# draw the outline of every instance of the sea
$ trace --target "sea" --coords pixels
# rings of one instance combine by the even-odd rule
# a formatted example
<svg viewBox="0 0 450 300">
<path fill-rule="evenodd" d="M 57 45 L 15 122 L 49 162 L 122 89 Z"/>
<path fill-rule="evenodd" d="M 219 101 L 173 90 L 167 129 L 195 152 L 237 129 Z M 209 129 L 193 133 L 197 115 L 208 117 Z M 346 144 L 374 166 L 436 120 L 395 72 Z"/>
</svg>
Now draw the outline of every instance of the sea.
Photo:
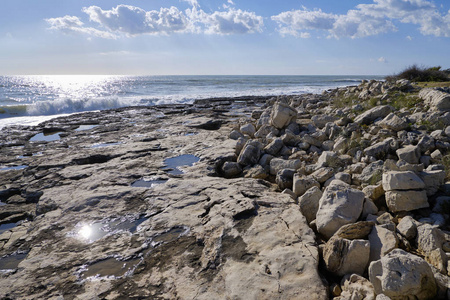
<svg viewBox="0 0 450 300">
<path fill-rule="evenodd" d="M 384 76 L 210 76 L 174 76 L 80 75 L 25 75 L 23 76 L 0 76 L 0 128 L 11 125 L 35 125 L 55 117 L 79 112 L 100 110 L 130 106 L 148 106 L 175 103 L 191 103 L 197 99 L 224 97 L 251 96 L 289 95 L 298 95 L 308 93 L 321 93 L 322 91 L 338 87 L 358 84 L 363 80 L 377 79 L 381 80 Z"/>
</svg>

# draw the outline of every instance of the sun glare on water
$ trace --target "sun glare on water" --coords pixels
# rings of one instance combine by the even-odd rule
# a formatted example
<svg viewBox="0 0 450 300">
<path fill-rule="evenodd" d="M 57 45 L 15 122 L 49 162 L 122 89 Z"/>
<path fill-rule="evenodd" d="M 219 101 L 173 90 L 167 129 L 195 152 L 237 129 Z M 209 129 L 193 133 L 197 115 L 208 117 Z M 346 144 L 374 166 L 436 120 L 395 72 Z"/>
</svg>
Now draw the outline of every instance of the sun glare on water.
<svg viewBox="0 0 450 300">
<path fill-rule="evenodd" d="M 84 238 L 85 239 L 89 239 L 91 236 L 92 232 L 92 228 L 88 225 L 84 225 L 79 231 L 78 233 L 80 237 Z"/>
</svg>

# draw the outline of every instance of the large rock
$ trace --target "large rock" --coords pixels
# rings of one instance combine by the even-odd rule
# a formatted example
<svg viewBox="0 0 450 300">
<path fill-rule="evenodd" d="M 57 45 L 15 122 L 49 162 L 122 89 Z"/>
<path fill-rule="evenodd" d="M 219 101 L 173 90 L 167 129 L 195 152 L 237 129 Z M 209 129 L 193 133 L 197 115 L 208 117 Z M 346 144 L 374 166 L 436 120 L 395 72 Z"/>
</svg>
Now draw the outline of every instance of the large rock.
<svg viewBox="0 0 450 300">
<path fill-rule="evenodd" d="M 400 131 L 406 129 L 409 125 L 407 121 L 402 118 L 398 117 L 395 113 L 391 113 L 388 115 L 382 120 L 378 123 L 377 124 L 382 127 L 388 129 L 390 129 L 396 131 Z"/>
<path fill-rule="evenodd" d="M 404 216 L 400 221 L 397 227 L 397 229 L 403 236 L 409 240 L 413 239 L 416 237 L 417 233 L 417 227 L 413 218 L 409 216 Z"/>
<path fill-rule="evenodd" d="M 287 189 L 285 188 L 291 189 L 293 185 L 293 177 L 296 171 L 297 170 L 291 169 L 283 169 L 279 171 L 278 171 L 276 175 L 276 182 L 280 189 L 282 190 Z"/>
<path fill-rule="evenodd" d="M 445 237 L 443 232 L 438 228 L 434 226 L 428 224 L 424 224 L 417 227 L 417 236 L 416 241 L 419 252 L 424 256 L 426 261 L 433 265 L 435 267 L 442 273 L 447 274 L 447 257 L 445 253 L 442 249 L 442 247 L 445 242 Z"/>
<path fill-rule="evenodd" d="M 346 274 L 351 274 L 355 273 L 361 275 L 363 274 L 369 261 L 370 247 L 369 241 L 360 239 L 350 240 L 337 237 L 332 237 L 326 244 L 323 250 L 323 258 L 327 269 L 331 272 L 339 276 L 342 276 Z"/>
<path fill-rule="evenodd" d="M 391 171 L 386 173 L 383 173 L 382 180 L 383 189 L 386 191 L 397 190 L 404 190 L 421 189 L 425 189 L 425 183 L 414 173 L 410 171 L 402 172 Z"/>
<path fill-rule="evenodd" d="M 295 174 L 293 180 L 293 192 L 298 196 L 302 196 L 306 191 L 315 186 L 315 187 L 320 188 L 320 184 L 313 178 L 309 176 L 304 176 L 299 174 Z"/>
<path fill-rule="evenodd" d="M 393 138 L 387 138 L 364 149 L 364 153 L 369 156 L 378 157 L 385 157 L 386 154 L 393 151 L 397 150 L 398 146 L 398 142 Z"/>
<path fill-rule="evenodd" d="M 327 123 L 331 123 L 337 120 L 338 119 L 334 116 L 327 115 L 323 114 L 319 115 L 314 115 L 311 119 L 315 126 L 321 129 L 324 128 Z"/>
<path fill-rule="evenodd" d="M 369 267 L 369 278 L 374 287 L 376 294 L 383 294 L 393 299 L 430 299 L 434 299 L 437 291 L 437 286 L 431 268 L 422 258 L 406 252 L 400 249 L 395 249 L 379 260 L 371 263 Z"/>
<path fill-rule="evenodd" d="M 379 118 L 383 118 L 387 116 L 392 110 L 392 107 L 387 105 L 382 105 L 384 106 L 378 106 L 368 110 L 355 118 L 355 123 L 360 124 L 369 124 Z"/>
<path fill-rule="evenodd" d="M 237 160 L 238 163 L 244 166 L 252 165 L 256 164 L 260 160 L 262 144 L 256 141 L 248 141 L 245 145 L 240 154 Z"/>
<path fill-rule="evenodd" d="M 292 107 L 286 104 L 281 102 L 277 102 L 274 106 L 272 111 L 271 120 L 271 124 L 275 127 L 279 129 L 281 129 L 289 124 L 293 120 L 295 119 L 297 115 L 297 110 Z"/>
<path fill-rule="evenodd" d="M 264 148 L 264 150 L 267 154 L 274 155 L 275 155 L 283 148 L 284 144 L 281 138 L 276 138 Z"/>
<path fill-rule="evenodd" d="M 309 189 L 301 196 L 298 199 L 298 203 L 300 207 L 300 210 L 305 217 L 308 223 L 309 223 L 314 220 L 315 220 L 319 205 L 320 198 L 321 198 L 323 193 L 322 192 L 319 187 L 315 186 L 314 186 Z"/>
<path fill-rule="evenodd" d="M 416 146 L 410 145 L 403 148 L 398 149 L 396 152 L 397 156 L 398 154 L 399 159 L 403 160 L 410 164 L 418 164 L 421 156 L 420 146 Z"/>
<path fill-rule="evenodd" d="M 381 226 L 377 225 L 373 227 L 373 229 L 369 235 L 370 247 L 370 261 L 374 261 L 379 259 L 394 249 L 398 247 L 398 240 L 394 232 L 387 229 Z"/>
<path fill-rule="evenodd" d="M 446 172 L 443 170 L 426 170 L 419 173 L 420 178 L 422 179 L 425 184 L 425 189 L 428 197 L 429 196 L 433 196 L 439 189 L 444 183 L 446 175 Z"/>
<path fill-rule="evenodd" d="M 325 190 L 319 202 L 319 208 L 316 216 L 317 230 L 327 238 L 329 238 L 342 226 L 350 223 L 354 223 L 359 217 L 362 211 L 364 200 L 364 193 L 358 190 L 350 188 L 348 184 L 338 180 L 334 180 Z"/>
<path fill-rule="evenodd" d="M 396 190 L 394 191 L 388 191 L 385 195 L 386 199 L 386 203 L 390 211 L 395 212 L 416 210 L 417 209 L 429 207 L 428 199 L 425 191 L 413 191 L 415 190 L 403 191 Z"/>
<path fill-rule="evenodd" d="M 270 162 L 270 174 L 272 175 L 276 175 L 280 170 L 287 169 L 291 169 L 296 170 L 300 168 L 302 164 L 300 160 L 299 159 L 291 160 L 286 160 L 279 158 L 273 158 Z"/>
<path fill-rule="evenodd" d="M 341 165 L 342 163 L 337 153 L 332 151 L 324 151 L 320 156 L 317 162 L 317 166 L 320 167 L 335 167 Z"/>
<path fill-rule="evenodd" d="M 431 88 L 423 88 L 419 93 L 419 97 L 424 100 L 425 104 L 429 106 L 430 110 L 437 111 L 450 111 L 450 93 L 446 92 L 443 92 L 442 90 Z"/>
</svg>

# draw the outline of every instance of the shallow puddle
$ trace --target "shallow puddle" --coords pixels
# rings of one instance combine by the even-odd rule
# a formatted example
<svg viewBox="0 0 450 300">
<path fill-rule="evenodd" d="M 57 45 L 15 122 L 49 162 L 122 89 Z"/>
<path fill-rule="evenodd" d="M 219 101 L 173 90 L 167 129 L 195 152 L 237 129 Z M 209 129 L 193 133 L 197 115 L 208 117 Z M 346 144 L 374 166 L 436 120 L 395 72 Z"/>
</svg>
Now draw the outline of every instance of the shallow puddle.
<svg viewBox="0 0 450 300">
<path fill-rule="evenodd" d="M 131 184 L 132 188 L 133 187 L 154 188 L 155 186 L 160 184 L 164 184 L 169 179 L 161 179 L 157 177 L 145 177 L 141 179 L 136 181 Z"/>
<path fill-rule="evenodd" d="M 37 134 L 30 139 L 31 142 L 40 141 L 49 141 L 47 142 L 53 141 L 60 140 L 60 136 L 59 133 L 61 132 L 55 132 L 57 133 L 47 134 L 41 133 Z"/>
<path fill-rule="evenodd" d="M 115 258 L 110 258 L 98 262 L 91 265 L 86 268 L 86 271 L 82 271 L 81 278 L 98 277 L 111 277 L 111 276 L 116 278 L 120 277 L 125 276 L 132 273 L 137 265 L 140 261 L 139 258 L 126 261 L 122 261 Z"/>
<path fill-rule="evenodd" d="M 186 133 L 183 135 L 188 136 L 194 136 L 199 134 L 196 132 L 192 132 L 190 133 Z"/>
<path fill-rule="evenodd" d="M 20 170 L 24 169 L 28 167 L 27 165 L 20 165 L 18 166 L 4 167 L 0 167 L 0 171 L 18 170 Z"/>
<path fill-rule="evenodd" d="M 114 233 L 118 231 L 129 231 L 132 233 L 136 232 L 138 226 L 148 218 L 142 217 L 137 219 L 119 219 L 107 220 L 87 225 L 82 226 L 80 230 L 76 233 L 78 237 L 89 242 L 93 242 L 98 240 L 109 234 Z"/>
<path fill-rule="evenodd" d="M 120 142 L 114 142 L 112 143 L 100 143 L 92 145 L 90 148 L 100 148 L 112 146 L 119 145 L 122 143 Z"/>
<path fill-rule="evenodd" d="M 80 131 L 89 130 L 94 128 L 98 126 L 99 125 L 81 125 L 76 129 L 74 130 L 76 131 Z"/>
<path fill-rule="evenodd" d="M 193 155 L 187 154 L 185 155 L 181 155 L 176 157 L 170 158 L 163 160 L 166 167 L 162 168 L 170 174 L 177 175 L 179 175 L 184 173 L 180 168 L 180 167 L 187 166 L 192 166 L 192 165 L 200 160 L 200 158 Z"/>
<path fill-rule="evenodd" d="M 189 228 L 188 227 L 180 226 L 176 226 L 178 227 L 174 227 L 168 231 L 157 236 L 152 239 L 152 246 L 158 245 L 162 243 L 167 243 L 175 240 L 185 235 L 189 232 Z"/>
<path fill-rule="evenodd" d="M 12 270 L 17 268 L 20 262 L 26 258 L 27 254 L 28 253 L 17 253 L 19 254 L 14 254 L 0 258 L 0 270 Z"/>
<path fill-rule="evenodd" d="M 6 231 L 7 231 L 17 226 L 19 224 L 17 223 L 7 223 L 5 224 L 1 224 L 0 227 L 0 235 Z"/>
</svg>

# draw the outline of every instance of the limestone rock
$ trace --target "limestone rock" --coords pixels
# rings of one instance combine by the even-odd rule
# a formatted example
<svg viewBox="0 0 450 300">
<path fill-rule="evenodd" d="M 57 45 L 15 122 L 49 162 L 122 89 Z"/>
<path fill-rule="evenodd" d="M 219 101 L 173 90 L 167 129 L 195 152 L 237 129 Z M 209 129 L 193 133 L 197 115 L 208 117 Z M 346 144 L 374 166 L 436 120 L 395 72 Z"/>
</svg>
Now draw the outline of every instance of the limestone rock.
<svg viewBox="0 0 450 300">
<path fill-rule="evenodd" d="M 409 240 L 413 239 L 416 237 L 417 231 L 417 227 L 413 218 L 409 216 L 404 216 L 400 221 L 397 227 L 397 229 L 403 236 Z"/>
<path fill-rule="evenodd" d="M 238 175 L 242 172 L 242 168 L 241 167 L 238 163 L 234 162 L 225 162 L 223 166 L 222 167 L 222 171 L 225 177 L 230 178 Z"/>
<path fill-rule="evenodd" d="M 375 225 L 369 235 L 370 247 L 370 261 L 374 261 L 379 259 L 394 249 L 398 247 L 398 240 L 394 232 L 385 228 L 384 228 L 379 225 Z"/>
<path fill-rule="evenodd" d="M 240 132 L 243 134 L 245 134 L 251 137 L 253 137 L 256 132 L 256 129 L 254 125 L 250 123 L 245 125 L 244 125 L 240 127 Z"/>
<path fill-rule="evenodd" d="M 315 187 L 320 188 L 320 184 L 313 178 L 309 176 L 304 176 L 299 174 L 295 174 L 293 180 L 293 189 L 294 193 L 298 196 L 302 196 L 306 191 L 315 186 Z"/>
<path fill-rule="evenodd" d="M 427 196 L 431 196 L 435 194 L 444 183 L 446 175 L 446 172 L 443 170 L 436 170 L 428 171 L 430 170 L 426 170 L 419 173 L 420 178 L 422 179 L 425 184 L 425 188 Z"/>
<path fill-rule="evenodd" d="M 377 124 L 382 127 L 388 129 L 390 129 L 396 131 L 400 131 L 405 129 L 409 126 L 408 122 L 394 114 L 395 113 L 391 113 L 388 115 L 382 120 L 378 123 Z"/>
<path fill-rule="evenodd" d="M 379 118 L 383 118 L 387 116 L 392 110 L 392 107 L 387 105 L 383 105 L 385 106 L 378 106 L 368 110 L 357 117 L 355 119 L 355 123 L 360 124 L 369 124 Z"/>
<path fill-rule="evenodd" d="M 329 168 L 321 168 L 312 173 L 310 176 L 320 183 L 323 183 L 333 176 L 334 172 L 334 170 L 335 169 L 327 167 Z"/>
<path fill-rule="evenodd" d="M 308 223 L 309 223 L 314 220 L 315 220 L 317 211 L 318 210 L 320 198 L 321 198 L 323 193 L 322 192 L 317 186 L 313 186 L 304 193 L 303 195 L 298 198 L 298 202 L 300 209 L 300 210 L 305 217 Z"/>
<path fill-rule="evenodd" d="M 442 91 L 438 89 L 430 88 L 423 88 L 419 93 L 419 97 L 423 99 L 428 106 L 429 106 L 431 110 L 438 111 L 449 111 L 450 109 L 450 94 Z"/>
<path fill-rule="evenodd" d="M 354 273 L 362 275 L 366 268 L 369 261 L 370 246 L 369 241 L 359 239 L 349 240 L 336 237 L 329 240 L 325 246 L 323 253 L 324 262 L 329 271 L 341 276 Z"/>
<path fill-rule="evenodd" d="M 253 165 L 255 166 L 250 166 L 246 168 L 243 170 L 244 176 L 244 177 L 248 178 L 261 179 L 266 179 L 269 175 L 266 171 L 261 165 L 257 164 Z"/>
<path fill-rule="evenodd" d="M 415 190 L 403 191 L 396 190 L 394 191 L 390 191 L 386 192 L 386 203 L 390 211 L 394 212 L 407 211 L 411 211 L 416 209 L 429 207 L 428 199 L 425 191 L 413 191 Z"/>
<path fill-rule="evenodd" d="M 264 150 L 267 154 L 271 155 L 275 155 L 283 148 L 284 144 L 281 138 L 276 138 L 269 144 L 264 148 Z"/>
<path fill-rule="evenodd" d="M 255 141 L 250 141 L 246 143 L 237 160 L 238 163 L 244 166 L 252 165 L 256 164 L 259 160 L 261 155 L 261 150 L 262 146 L 259 142 Z"/>
<path fill-rule="evenodd" d="M 279 158 L 273 158 L 270 162 L 270 174 L 275 175 L 277 174 L 277 172 L 283 169 L 292 169 L 296 170 L 300 168 L 302 164 L 301 165 L 301 161 L 299 159 L 291 160 L 286 160 Z"/>
<path fill-rule="evenodd" d="M 342 226 L 356 221 L 359 217 L 362 211 L 364 199 L 364 195 L 361 191 L 353 189 L 347 184 L 338 180 L 334 180 L 325 190 L 319 202 L 319 208 L 316 217 L 318 231 L 327 238 L 329 238 Z"/>
<path fill-rule="evenodd" d="M 395 249 L 379 260 L 371 263 L 369 267 L 369 278 L 374 287 L 376 294 L 383 294 L 393 299 L 433 299 L 436 294 L 437 290 L 436 282 L 431 269 L 425 261 L 419 257 L 399 249 Z"/>
<path fill-rule="evenodd" d="M 374 300 L 376 296 L 374 288 L 370 281 L 363 277 L 356 274 L 351 274 L 353 275 L 348 275 L 343 278 L 341 282 L 342 292 L 340 296 L 333 299 L 334 300 L 351 300 L 355 299 Z"/>
<path fill-rule="evenodd" d="M 337 153 L 332 151 L 324 151 L 320 156 L 317 162 L 317 166 L 320 167 L 335 167 L 341 164 L 341 162 Z"/>
<path fill-rule="evenodd" d="M 414 173 L 410 171 L 403 172 L 399 172 L 391 171 L 392 172 L 383 173 L 382 178 L 383 189 L 386 191 L 399 190 L 425 189 L 425 183 Z"/>
<path fill-rule="evenodd" d="M 276 177 L 276 182 L 280 189 L 283 190 L 287 188 L 292 188 L 293 184 L 293 177 L 296 171 L 297 170 L 291 169 L 283 169 L 279 171 L 278 170 Z"/>
<path fill-rule="evenodd" d="M 419 163 L 420 155 L 421 157 L 420 149 L 418 146 L 414 146 L 410 145 L 405 147 L 404 147 L 397 150 L 396 152 L 399 158 L 411 164 L 417 164 Z"/>
<path fill-rule="evenodd" d="M 327 115 L 314 115 L 311 119 L 315 126 L 321 129 L 325 127 L 326 124 L 331 122 L 331 123 L 337 120 L 337 118 L 333 116 Z"/>
<path fill-rule="evenodd" d="M 393 138 L 386 138 L 384 140 L 374 144 L 364 149 L 364 153 L 369 156 L 378 157 L 383 157 L 389 152 L 397 150 L 398 146 L 398 142 Z"/>
<path fill-rule="evenodd" d="M 271 124 L 275 127 L 279 129 L 281 129 L 286 126 L 289 125 L 290 122 L 295 119 L 297 115 L 297 111 L 293 108 L 286 104 L 281 102 L 277 102 L 274 106 L 272 111 L 271 120 Z"/>
<path fill-rule="evenodd" d="M 366 239 L 375 224 L 374 222 L 362 221 L 361 221 L 351 224 L 343 225 L 341 228 L 340 226 L 339 230 L 333 235 L 340 238 L 352 240 L 355 239 Z"/>
<path fill-rule="evenodd" d="M 428 224 L 424 224 L 417 227 L 417 236 L 416 241 L 418 248 L 419 252 L 425 256 L 425 260 L 427 261 L 435 267 L 441 272 L 445 274 L 447 271 L 447 257 L 442 249 L 445 239 L 443 232 L 438 228 L 434 226 Z"/>
</svg>

